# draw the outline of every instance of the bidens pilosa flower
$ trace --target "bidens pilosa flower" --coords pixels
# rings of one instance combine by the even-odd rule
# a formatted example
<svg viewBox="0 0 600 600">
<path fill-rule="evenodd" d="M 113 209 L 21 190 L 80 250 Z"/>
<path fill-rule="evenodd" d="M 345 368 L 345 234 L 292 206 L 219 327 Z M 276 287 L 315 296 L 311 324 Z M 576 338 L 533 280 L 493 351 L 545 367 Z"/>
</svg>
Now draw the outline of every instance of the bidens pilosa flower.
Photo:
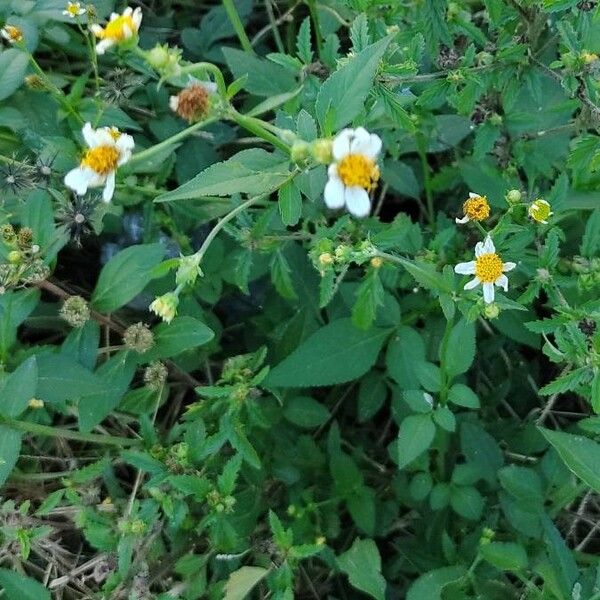
<svg viewBox="0 0 600 600">
<path fill-rule="evenodd" d="M 190 123 L 199 121 L 206 117 L 210 108 L 210 94 L 216 92 L 217 88 L 216 84 L 212 82 L 202 82 L 191 77 L 189 84 L 176 95 L 170 97 L 169 104 L 171 110 Z"/>
<path fill-rule="evenodd" d="M 13 25 L 6 25 L 0 30 L 0 35 L 11 44 L 23 41 L 23 33 L 21 29 Z"/>
<path fill-rule="evenodd" d="M 91 27 L 93 34 L 100 40 L 95 47 L 98 54 L 104 54 L 106 50 L 112 46 L 128 40 L 137 35 L 142 19 L 142 13 L 139 7 L 134 10 L 128 6 L 122 14 L 112 13 L 108 23 L 104 28 L 97 24 L 93 24 Z"/>
<path fill-rule="evenodd" d="M 455 220 L 457 224 L 463 224 L 472 221 L 482 221 L 489 217 L 490 211 L 490 207 L 486 196 L 482 196 L 476 193 L 470 192 L 469 197 L 464 203 L 463 206 L 464 217 L 460 219 L 456 218 Z"/>
<path fill-rule="evenodd" d="M 535 199 L 532 203 L 528 208 L 528 213 L 530 217 L 535 221 L 542 224 L 547 224 L 549 218 L 553 215 L 550 204 L 546 201 L 542 199 Z"/>
<path fill-rule="evenodd" d="M 128 161 L 134 146 L 134 139 L 129 135 L 121 133 L 114 127 L 104 127 L 94 130 L 89 122 L 84 125 L 82 132 L 85 141 L 89 148 L 84 154 L 79 166 L 67 173 L 64 179 L 65 185 L 80 195 L 84 195 L 89 187 L 105 186 L 102 197 L 105 202 L 111 202 L 115 187 L 115 177 L 117 168 Z"/>
<path fill-rule="evenodd" d="M 459 274 L 470 275 L 476 276 L 464 286 L 465 291 L 471 289 L 482 283 L 484 301 L 488 304 L 493 303 L 495 294 L 494 285 L 501 287 L 507 292 L 508 286 L 508 279 L 504 273 L 510 271 L 515 268 L 516 263 L 512 262 L 503 263 L 501 259 L 496 252 L 492 239 L 488 236 L 483 243 L 479 241 L 475 247 L 475 260 L 470 262 L 460 263 L 454 267 L 455 272 Z"/>
<path fill-rule="evenodd" d="M 82 7 L 80 2 L 68 2 L 65 10 L 62 11 L 62 14 L 69 17 L 74 19 L 85 14 L 86 13 L 86 9 Z"/>
<path fill-rule="evenodd" d="M 376 161 L 381 150 L 382 144 L 380 137 L 375 134 L 370 134 L 364 128 L 360 127 L 356 129 L 344 129 L 333 139 L 332 150 L 333 158 L 335 162 L 329 166 L 328 172 L 329 178 L 324 191 L 325 204 L 332 209 L 338 209 L 345 206 L 351 214 L 357 217 L 364 217 L 369 214 L 371 206 L 369 193 L 376 187 L 380 174 Z"/>
</svg>

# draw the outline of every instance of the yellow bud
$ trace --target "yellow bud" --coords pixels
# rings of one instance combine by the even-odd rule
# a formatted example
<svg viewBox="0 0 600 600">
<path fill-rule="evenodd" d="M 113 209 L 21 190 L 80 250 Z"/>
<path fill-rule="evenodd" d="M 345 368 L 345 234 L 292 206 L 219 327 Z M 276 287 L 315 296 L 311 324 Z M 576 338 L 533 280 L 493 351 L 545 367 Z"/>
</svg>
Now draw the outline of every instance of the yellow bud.
<svg viewBox="0 0 600 600">
<path fill-rule="evenodd" d="M 28 402 L 28 407 L 32 409 L 40 409 L 44 407 L 44 401 L 36 398 L 31 398 Z"/>
<path fill-rule="evenodd" d="M 382 266 L 383 262 L 383 259 L 380 257 L 373 257 L 370 262 L 371 266 L 377 269 L 378 269 Z"/>
<path fill-rule="evenodd" d="M 21 260 L 22 256 L 21 252 L 20 252 L 16 250 L 9 252 L 7 257 L 8 261 L 9 262 L 13 264 L 19 263 Z"/>
<path fill-rule="evenodd" d="M 320 264 L 323 265 L 329 265 L 333 263 L 333 257 L 330 253 L 326 252 L 320 254 L 319 259 Z"/>
<path fill-rule="evenodd" d="M 333 142 L 329 139 L 316 139 L 312 144 L 311 148 L 312 154 L 315 160 L 321 164 L 327 164 L 331 163 L 333 159 L 332 150 L 332 146 Z"/>
<path fill-rule="evenodd" d="M 325 536 L 318 536 L 315 540 L 315 544 L 321 546 L 325 545 L 327 540 Z"/>
<path fill-rule="evenodd" d="M 494 319 L 498 317 L 500 313 L 500 309 L 497 304 L 493 303 L 491 303 L 486 305 L 484 309 L 484 314 L 486 318 L 490 319 Z"/>
</svg>

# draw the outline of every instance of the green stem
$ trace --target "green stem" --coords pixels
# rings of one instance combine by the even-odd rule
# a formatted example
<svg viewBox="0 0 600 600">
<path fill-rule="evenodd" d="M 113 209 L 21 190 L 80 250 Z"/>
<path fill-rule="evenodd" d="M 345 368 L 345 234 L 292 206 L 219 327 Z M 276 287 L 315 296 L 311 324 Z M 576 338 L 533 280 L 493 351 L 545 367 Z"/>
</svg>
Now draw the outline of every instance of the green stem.
<svg viewBox="0 0 600 600">
<path fill-rule="evenodd" d="M 79 432 L 67 429 L 48 426 L 33 422 L 23 421 L 2 417 L 0 420 L 0 424 L 14 430 L 46 437 L 54 437 L 98 444 L 122 447 L 133 446 L 141 445 L 141 440 L 128 438 Z"/>
<path fill-rule="evenodd" d="M 191 74 L 200 71 L 211 73 L 214 77 L 217 88 L 219 93 L 222 98 L 226 98 L 227 88 L 224 77 L 220 69 L 214 64 L 207 62 L 200 62 L 187 65 L 181 69 L 180 74 Z"/>
<path fill-rule="evenodd" d="M 229 113 L 230 118 L 236 122 L 240 126 L 268 142 L 288 155 L 290 154 L 290 146 L 287 144 L 274 134 L 269 131 L 267 127 L 278 130 L 278 129 L 268 125 L 260 119 L 243 115 L 232 109 Z"/>
<path fill-rule="evenodd" d="M 452 330 L 454 319 L 449 319 L 446 323 L 445 329 L 440 348 L 440 368 L 442 380 L 442 383 L 439 395 L 440 403 L 446 406 L 449 387 L 451 381 L 446 372 L 446 356 L 450 334 Z"/>
<path fill-rule="evenodd" d="M 254 50 L 250 41 L 245 31 L 245 29 L 234 3 L 233 0 L 222 0 L 223 5 L 236 34 L 244 51 L 254 55 Z"/>
<path fill-rule="evenodd" d="M 430 167 L 427 160 L 426 149 L 426 142 L 425 137 L 421 134 L 417 134 L 416 138 L 417 144 L 417 149 L 421 162 L 423 175 L 425 194 L 426 194 L 428 219 L 432 228 L 435 228 L 435 222 L 432 190 L 431 186 Z"/>
<path fill-rule="evenodd" d="M 320 24 L 318 12 L 317 5 L 315 0 L 306 0 L 315 32 L 315 38 L 317 47 L 317 51 L 319 58 L 321 58 L 322 50 L 322 40 Z"/>
<path fill-rule="evenodd" d="M 131 165 L 143 160 L 147 159 L 171 145 L 186 138 L 194 132 L 207 126 L 215 122 L 218 118 L 212 117 L 202 121 L 198 122 L 176 134 L 151 147 L 133 155 L 127 164 Z"/>
</svg>

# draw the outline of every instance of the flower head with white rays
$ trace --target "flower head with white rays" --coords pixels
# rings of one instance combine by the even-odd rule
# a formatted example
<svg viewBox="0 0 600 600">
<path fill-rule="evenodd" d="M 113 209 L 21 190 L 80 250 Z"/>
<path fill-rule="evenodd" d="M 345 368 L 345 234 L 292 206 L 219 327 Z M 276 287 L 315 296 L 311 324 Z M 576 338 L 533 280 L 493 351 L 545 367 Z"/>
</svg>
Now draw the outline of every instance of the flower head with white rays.
<svg viewBox="0 0 600 600">
<path fill-rule="evenodd" d="M 459 274 L 474 275 L 476 276 L 464 286 L 465 291 L 471 289 L 482 283 L 484 301 L 487 305 L 494 301 L 495 292 L 494 285 L 504 288 L 505 293 L 508 289 L 508 278 L 504 273 L 512 270 L 516 267 L 516 263 L 512 262 L 503 263 L 501 258 L 496 252 L 495 247 L 491 238 L 487 236 L 484 242 L 478 242 L 475 247 L 475 260 L 456 265 L 454 271 Z"/>
<path fill-rule="evenodd" d="M 62 14 L 69 17 L 74 19 L 83 15 L 86 14 L 86 8 L 82 7 L 80 2 L 68 2 L 65 10 L 62 11 Z"/>
<path fill-rule="evenodd" d="M 130 135 L 124 134 L 114 127 L 105 127 L 93 129 L 89 122 L 84 125 L 82 132 L 85 141 L 88 147 L 83 156 L 80 165 L 67 173 L 64 179 L 65 185 L 80 195 L 84 195 L 88 188 L 104 186 L 103 197 L 104 202 L 110 202 L 114 192 L 116 171 L 118 167 L 124 164 L 130 159 L 134 144 L 134 140 Z"/>
<path fill-rule="evenodd" d="M 11 44 L 14 44 L 23 41 L 23 32 L 19 27 L 12 25 L 6 25 L 0 29 L 1 36 Z"/>
<path fill-rule="evenodd" d="M 538 198 L 539 199 L 534 200 L 528 208 L 528 215 L 535 221 L 542 224 L 548 224 L 548 220 L 553 214 L 551 209 L 551 205 L 546 201 Z"/>
<path fill-rule="evenodd" d="M 379 135 L 371 134 L 361 127 L 356 129 L 344 129 L 333 139 L 332 150 L 333 158 L 335 162 L 329 166 L 328 172 L 329 178 L 324 191 L 325 204 L 332 209 L 339 209 L 345 206 L 351 214 L 357 217 L 365 217 L 369 214 L 371 206 L 369 193 L 376 187 L 380 174 L 376 161 L 382 147 L 382 142 Z"/>
<path fill-rule="evenodd" d="M 474 221 L 481 221 L 489 217 L 490 211 L 490 207 L 486 196 L 482 196 L 476 193 L 470 192 L 469 197 L 463 204 L 464 217 L 460 219 L 456 218 L 455 220 L 457 224 L 463 224 L 473 220 Z"/>
<path fill-rule="evenodd" d="M 137 35 L 142 19 L 142 13 L 139 7 L 134 10 L 128 6 L 122 14 L 112 13 L 109 21 L 104 28 L 97 24 L 93 24 L 91 27 L 93 34 L 100 40 L 95 47 L 98 54 L 104 54 L 107 49 L 114 45 L 129 40 Z"/>
</svg>

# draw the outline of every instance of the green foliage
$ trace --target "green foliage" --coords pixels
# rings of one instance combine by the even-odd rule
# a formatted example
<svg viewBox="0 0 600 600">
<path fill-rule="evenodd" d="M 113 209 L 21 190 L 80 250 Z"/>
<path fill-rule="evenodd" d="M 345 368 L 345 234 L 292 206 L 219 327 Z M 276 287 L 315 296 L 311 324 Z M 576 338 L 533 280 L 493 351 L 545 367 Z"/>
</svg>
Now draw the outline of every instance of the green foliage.
<svg viewBox="0 0 600 600">
<path fill-rule="evenodd" d="M 114 0 L 97 0 L 91 13 L 69 16 L 62 0 L 0 2 L 0 540 L 0 597 L 10 599 L 82 598 L 216 600 L 320 598 L 438 600 L 598 600 L 597 496 L 600 490 L 600 4 L 583 0 L 429 0 L 385 3 L 379 0 L 138 2 L 142 16 L 116 18 L 100 37 L 93 32 L 124 6 Z"/>
</svg>

